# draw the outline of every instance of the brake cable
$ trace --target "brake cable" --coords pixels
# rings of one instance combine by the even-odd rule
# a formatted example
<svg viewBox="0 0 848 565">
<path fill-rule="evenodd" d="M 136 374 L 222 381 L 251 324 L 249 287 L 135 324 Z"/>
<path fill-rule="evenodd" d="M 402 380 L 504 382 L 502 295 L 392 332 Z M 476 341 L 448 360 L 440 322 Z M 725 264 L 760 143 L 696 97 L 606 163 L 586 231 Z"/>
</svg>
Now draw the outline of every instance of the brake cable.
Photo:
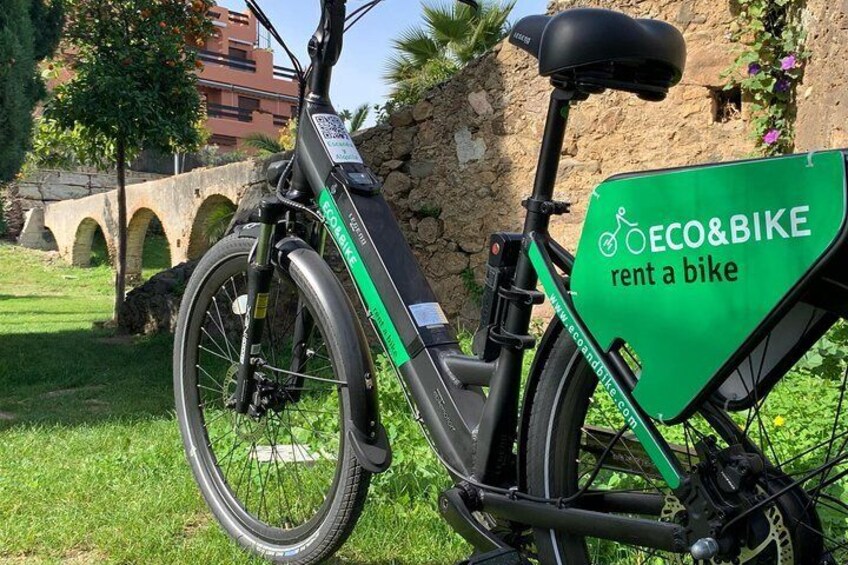
<svg viewBox="0 0 848 565">
<path fill-rule="evenodd" d="M 359 22 L 364 17 L 375 7 L 385 0 L 372 0 L 356 9 L 347 16 L 345 23 L 347 24 L 344 30 L 346 32 Z M 346 23 L 350 21 L 349 25 Z"/>
<path fill-rule="evenodd" d="M 312 71 L 312 64 L 305 71 L 300 61 L 290 48 L 262 8 L 258 5 L 258 0 L 246 0 L 247 6 L 260 25 L 266 28 L 277 43 L 281 46 L 292 65 L 298 85 L 298 111 L 303 108 L 307 83 Z M 345 20 L 346 25 L 343 31 L 344 34 L 355 25 L 375 7 L 385 0 L 371 0 L 349 13 Z M 293 171 L 293 164 L 296 157 L 296 147 L 292 158 L 280 177 L 277 187 L 278 196 L 284 198 L 281 190 L 287 180 L 289 180 Z M 295 202 L 285 199 L 287 204 Z M 307 209 L 311 214 L 315 215 L 313 211 Z"/>
</svg>

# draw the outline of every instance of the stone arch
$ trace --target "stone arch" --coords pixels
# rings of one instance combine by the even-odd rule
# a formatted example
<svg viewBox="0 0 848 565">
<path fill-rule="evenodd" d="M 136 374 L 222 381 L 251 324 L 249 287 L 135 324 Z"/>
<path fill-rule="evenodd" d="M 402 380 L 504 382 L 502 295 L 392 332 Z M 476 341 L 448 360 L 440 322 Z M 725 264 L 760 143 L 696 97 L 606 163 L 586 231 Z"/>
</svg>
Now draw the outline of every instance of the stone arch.
<svg viewBox="0 0 848 565">
<path fill-rule="evenodd" d="M 92 247 L 98 230 L 105 237 L 106 233 L 98 221 L 90 217 L 86 217 L 79 224 L 76 231 L 72 248 L 71 265 L 79 267 L 89 267 L 91 263 Z M 107 240 L 106 248 L 111 262 L 112 257 L 112 249 Z"/>
<path fill-rule="evenodd" d="M 210 237 L 210 230 L 219 231 L 221 227 L 226 228 L 223 224 L 226 220 L 227 214 L 231 218 L 237 207 L 230 198 L 219 194 L 215 194 L 205 199 L 198 209 L 192 224 L 188 248 L 188 259 L 193 260 L 202 256 L 214 242 L 215 237 Z"/>
<path fill-rule="evenodd" d="M 127 276 L 129 280 L 136 280 L 140 279 L 144 265 L 144 256 L 145 244 L 150 226 L 156 220 L 162 226 L 162 218 L 149 208 L 139 208 L 132 216 L 128 225 L 127 232 Z M 170 267 L 171 245 L 163 228 L 168 252 L 168 265 Z"/>
<path fill-rule="evenodd" d="M 41 238 L 42 236 L 42 244 L 40 248 L 45 251 L 58 251 L 59 249 L 56 237 L 52 230 L 48 227 L 45 226 L 42 231 Z"/>
</svg>

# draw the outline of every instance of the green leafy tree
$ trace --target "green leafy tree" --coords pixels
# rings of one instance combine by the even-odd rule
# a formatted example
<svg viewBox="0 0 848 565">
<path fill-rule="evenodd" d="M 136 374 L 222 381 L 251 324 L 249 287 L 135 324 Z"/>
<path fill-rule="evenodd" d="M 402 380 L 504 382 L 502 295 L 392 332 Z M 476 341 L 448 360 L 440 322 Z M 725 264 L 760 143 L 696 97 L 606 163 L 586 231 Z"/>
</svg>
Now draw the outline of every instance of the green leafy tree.
<svg viewBox="0 0 848 565">
<path fill-rule="evenodd" d="M 196 71 L 200 66 L 195 49 L 204 45 L 212 30 L 206 11 L 214 4 L 211 0 L 65 0 L 68 22 L 63 39 L 74 54 L 70 67 L 72 78 L 57 88 L 46 109 L 46 116 L 64 130 L 74 130 L 83 149 L 79 155 L 94 154 L 115 164 L 117 174 L 118 242 L 115 307 L 115 316 L 118 323 L 126 286 L 126 164 L 144 148 L 169 153 L 195 151 L 203 140 L 202 123 L 205 117 L 197 87 Z"/>
<path fill-rule="evenodd" d="M 371 108 L 368 104 L 364 104 L 356 108 L 352 113 L 350 110 L 345 110 L 339 113 L 340 118 L 345 122 L 349 130 L 354 133 L 362 129 L 370 113 Z"/>
<path fill-rule="evenodd" d="M 514 0 L 503 2 L 492 0 L 484 0 L 477 12 L 465 5 L 454 2 L 446 4 L 424 4 L 423 9 L 423 25 L 409 29 L 392 42 L 396 53 L 389 60 L 385 77 L 393 86 L 392 99 L 402 103 L 412 103 L 418 100 L 423 92 L 435 85 L 448 79 L 469 62 L 493 47 L 508 34 L 508 18 L 515 4 Z"/>
<path fill-rule="evenodd" d="M 11 181 L 18 173 L 28 150 L 32 129 L 32 116 L 35 105 L 44 97 L 45 89 L 37 68 L 39 62 L 51 55 L 57 45 L 62 26 L 62 6 L 58 1 L 50 2 L 43 0 L 0 0 L 0 183 Z"/>
</svg>

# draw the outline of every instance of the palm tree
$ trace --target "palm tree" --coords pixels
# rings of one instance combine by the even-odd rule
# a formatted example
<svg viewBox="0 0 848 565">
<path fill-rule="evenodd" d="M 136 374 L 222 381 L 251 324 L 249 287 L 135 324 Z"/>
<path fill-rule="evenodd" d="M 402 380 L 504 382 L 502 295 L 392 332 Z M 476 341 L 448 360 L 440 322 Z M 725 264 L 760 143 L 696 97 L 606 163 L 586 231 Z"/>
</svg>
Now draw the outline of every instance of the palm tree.
<svg viewBox="0 0 848 565">
<path fill-rule="evenodd" d="M 392 98 L 399 101 L 410 103 L 418 99 L 423 91 L 449 78 L 465 65 L 493 47 L 508 34 L 508 18 L 516 1 L 484 0 L 476 13 L 467 5 L 455 3 L 423 5 L 424 26 L 410 28 L 393 41 L 396 54 L 389 59 L 384 77 L 394 86 Z"/>
<path fill-rule="evenodd" d="M 285 151 L 285 149 L 279 140 L 267 134 L 259 132 L 254 132 L 247 135 L 244 139 L 244 145 L 256 150 L 262 156 L 275 154 Z"/>
<path fill-rule="evenodd" d="M 338 114 L 340 117 L 346 124 L 351 133 L 354 133 L 358 131 L 362 128 L 370 113 L 370 106 L 366 103 L 358 107 L 352 112 L 349 110 L 344 110 Z"/>
<path fill-rule="evenodd" d="M 257 150 L 257 154 L 263 157 L 285 152 L 293 149 L 296 137 L 297 125 L 297 119 L 291 119 L 287 124 L 280 129 L 278 139 L 267 134 L 259 132 L 254 132 L 247 135 L 244 139 L 244 145 Z"/>
</svg>

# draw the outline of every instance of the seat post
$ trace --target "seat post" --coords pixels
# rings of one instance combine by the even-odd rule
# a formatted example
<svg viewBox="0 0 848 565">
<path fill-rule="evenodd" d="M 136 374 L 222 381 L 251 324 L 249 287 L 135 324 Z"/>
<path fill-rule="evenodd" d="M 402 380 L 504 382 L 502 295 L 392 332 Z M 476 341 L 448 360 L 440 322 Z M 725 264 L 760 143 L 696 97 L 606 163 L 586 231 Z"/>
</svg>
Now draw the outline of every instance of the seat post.
<svg viewBox="0 0 848 565">
<path fill-rule="evenodd" d="M 569 113 L 570 103 L 575 97 L 575 91 L 556 88 L 551 95 L 542 144 L 535 179 L 533 193 L 531 199 L 538 202 L 544 202 L 552 200 Z M 550 215 L 538 212 L 533 206 L 528 206 L 528 211 L 525 222 L 524 233 L 538 232 L 547 233 Z"/>
</svg>

